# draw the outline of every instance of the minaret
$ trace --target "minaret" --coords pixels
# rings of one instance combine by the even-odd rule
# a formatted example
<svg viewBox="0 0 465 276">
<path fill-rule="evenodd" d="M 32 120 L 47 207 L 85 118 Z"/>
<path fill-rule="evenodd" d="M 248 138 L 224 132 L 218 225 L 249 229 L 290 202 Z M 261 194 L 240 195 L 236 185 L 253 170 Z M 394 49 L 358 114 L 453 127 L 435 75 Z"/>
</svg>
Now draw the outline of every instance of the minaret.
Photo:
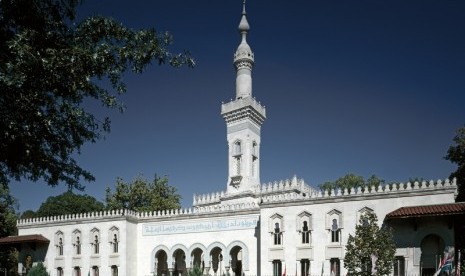
<svg viewBox="0 0 465 276">
<path fill-rule="evenodd" d="M 252 70 L 254 63 L 254 55 L 250 47 L 247 42 L 247 35 L 250 29 L 246 16 L 245 2 L 244 0 L 242 16 L 239 26 L 239 31 L 241 35 L 241 41 L 234 55 L 234 64 L 236 71 L 236 98 L 230 102 L 222 104 L 221 113 L 226 122 L 227 128 L 228 155 L 229 173 L 227 185 L 227 195 L 241 194 L 242 193 L 253 192 L 260 183 L 260 145 L 261 141 L 260 136 L 261 126 L 266 117 L 265 108 L 252 97 Z"/>
</svg>

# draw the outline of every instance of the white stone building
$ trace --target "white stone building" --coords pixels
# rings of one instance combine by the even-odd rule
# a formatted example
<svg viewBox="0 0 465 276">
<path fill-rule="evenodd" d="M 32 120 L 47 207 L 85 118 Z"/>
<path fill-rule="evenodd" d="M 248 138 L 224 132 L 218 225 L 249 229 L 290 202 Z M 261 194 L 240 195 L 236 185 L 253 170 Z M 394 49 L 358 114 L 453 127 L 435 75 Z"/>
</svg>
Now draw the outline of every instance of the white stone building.
<svg viewBox="0 0 465 276">
<path fill-rule="evenodd" d="M 284 275 L 347 275 L 343 265 L 346 244 L 349 234 L 354 234 L 358 218 L 365 212 L 373 212 L 378 216 L 380 224 L 387 223 L 394 227 L 397 246 L 395 275 L 419 274 L 435 268 L 439 254 L 443 252 L 444 246 L 454 246 L 454 229 L 449 224 L 426 213 L 400 215 L 400 208 L 429 205 L 441 203 L 451 206 L 461 206 L 453 203 L 456 190 L 456 181 L 443 181 L 399 184 L 361 189 L 328 191 L 322 192 L 311 187 L 295 176 L 290 179 L 267 184 L 260 184 L 260 135 L 261 125 L 266 118 L 265 107 L 252 97 L 252 70 L 254 63 L 254 55 L 246 40 L 249 28 L 244 7 L 239 27 L 242 39 L 234 56 L 234 63 L 236 70 L 236 99 L 222 105 L 221 113 L 226 122 L 229 160 L 229 174 L 225 192 L 193 196 L 193 208 L 149 213 L 139 213 L 129 210 L 123 210 L 53 217 L 18 220 L 19 236 L 16 241 L 22 242 L 19 268 L 23 271 L 28 262 L 43 261 L 52 275 L 186 275 L 188 270 L 197 265 L 208 275 Z M 435 209 L 434 205 L 425 208 Z"/>
</svg>

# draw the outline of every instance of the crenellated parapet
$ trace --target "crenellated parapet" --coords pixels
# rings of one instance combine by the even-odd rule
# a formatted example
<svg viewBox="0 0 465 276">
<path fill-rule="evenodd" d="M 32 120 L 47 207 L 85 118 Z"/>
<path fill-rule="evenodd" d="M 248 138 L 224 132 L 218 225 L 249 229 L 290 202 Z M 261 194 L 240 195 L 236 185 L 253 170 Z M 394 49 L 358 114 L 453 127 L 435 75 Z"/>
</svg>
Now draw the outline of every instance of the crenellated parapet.
<svg viewBox="0 0 465 276">
<path fill-rule="evenodd" d="M 123 209 L 117 210 L 109 210 L 94 212 L 85 213 L 69 214 L 57 216 L 41 217 L 35 218 L 21 219 L 17 221 L 17 226 L 30 225 L 36 225 L 52 223 L 69 222 L 75 221 L 92 220 L 112 219 L 131 218 L 137 218 L 137 212 L 131 210 Z"/>
<path fill-rule="evenodd" d="M 74 223 L 78 223 L 107 220 L 129 220 L 135 222 L 143 221 L 160 218 L 173 218 L 180 217 L 185 218 L 194 217 L 199 215 L 218 214 L 230 212 L 247 211 L 255 211 L 259 210 L 261 204 L 269 205 L 269 204 L 285 202 L 299 202 L 325 200 L 337 200 L 346 201 L 359 200 L 364 197 L 374 197 L 378 196 L 387 197 L 392 196 L 396 197 L 400 196 L 417 195 L 422 193 L 429 194 L 427 193 L 449 192 L 457 189 L 457 185 L 455 177 L 451 182 L 449 179 L 444 180 L 400 183 L 389 184 L 383 185 L 363 188 L 340 189 L 328 191 L 323 191 L 314 189 L 307 185 L 303 179 L 299 179 L 295 176 L 291 179 L 261 185 L 257 190 L 255 195 L 259 198 L 261 203 L 252 202 L 248 202 L 228 204 L 198 204 L 201 203 L 221 203 L 221 198 L 226 195 L 223 191 L 207 195 L 194 196 L 194 205 L 199 205 L 192 208 L 187 208 L 168 210 L 145 212 L 138 212 L 125 209 L 63 215 L 57 216 L 23 219 L 17 220 L 17 226 L 19 227 Z"/>
<path fill-rule="evenodd" d="M 410 193 L 414 194 L 423 192 L 427 193 L 428 192 L 448 191 L 451 189 L 457 189 L 456 177 L 451 181 L 448 179 L 444 180 L 415 182 L 397 183 L 368 187 L 362 188 L 362 187 L 347 189 L 338 189 L 324 190 L 324 191 L 312 189 L 307 193 L 288 193 L 262 194 L 262 202 L 268 204 L 287 201 L 300 201 L 326 199 L 340 199 L 346 201 L 356 200 L 357 197 L 382 195 L 383 196 L 406 194 Z M 272 185 L 271 189 L 281 186 Z"/>
<path fill-rule="evenodd" d="M 259 192 L 261 196 L 273 194 L 279 194 L 293 192 L 299 194 L 307 194 L 315 192 L 316 190 L 305 183 L 305 181 L 294 176 L 293 178 L 279 181 L 272 182 L 261 185 Z"/>
<path fill-rule="evenodd" d="M 17 220 L 17 225 L 19 228 L 23 227 L 59 224 L 80 223 L 86 222 L 89 223 L 94 221 L 99 222 L 103 220 L 129 220 L 135 222 L 146 221 L 146 220 L 162 218 L 173 218 L 180 217 L 184 218 L 195 217 L 204 214 L 214 214 L 226 212 L 231 212 L 257 210 L 259 208 L 258 204 L 252 202 L 250 203 L 231 204 L 218 206 L 207 206 L 156 211 L 144 212 L 140 212 L 124 209 L 107 211 L 73 214 L 57 216 L 23 219 Z"/>
<path fill-rule="evenodd" d="M 212 204 L 220 203 L 222 198 L 224 197 L 225 193 L 226 192 L 222 191 L 220 192 L 212 193 L 208 194 L 198 195 L 193 194 L 193 206 L 201 205 Z"/>
</svg>

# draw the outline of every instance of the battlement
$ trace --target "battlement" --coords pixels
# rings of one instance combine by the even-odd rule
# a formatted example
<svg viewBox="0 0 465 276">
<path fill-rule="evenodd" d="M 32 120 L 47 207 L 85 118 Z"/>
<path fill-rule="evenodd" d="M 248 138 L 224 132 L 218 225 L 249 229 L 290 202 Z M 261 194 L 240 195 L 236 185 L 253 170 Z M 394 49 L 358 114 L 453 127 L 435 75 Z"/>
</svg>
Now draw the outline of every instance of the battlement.
<svg viewBox="0 0 465 276">
<path fill-rule="evenodd" d="M 357 200 L 357 197 L 381 195 L 392 195 L 396 196 L 409 193 L 447 191 L 458 188 L 455 177 L 451 182 L 448 178 L 445 180 L 414 182 L 388 184 L 375 187 L 351 189 L 324 191 L 314 189 L 307 185 L 302 179 L 298 179 L 294 176 L 292 179 L 272 183 L 264 184 L 256 190 L 256 195 L 261 198 L 261 204 L 267 205 L 279 202 L 294 201 L 303 202 L 313 200 L 315 201 L 322 200 L 338 199 L 346 201 Z M 25 219 L 21 219 L 16 222 L 19 228 L 27 226 L 67 223 L 74 223 L 93 220 L 97 221 L 106 220 L 131 220 L 136 222 L 153 219 L 172 217 L 185 217 L 196 216 L 204 214 L 218 214 L 226 212 L 249 211 L 256 211 L 260 209 L 260 205 L 254 202 L 246 202 L 248 203 L 221 204 L 169 210 L 146 212 L 138 212 L 124 209 L 56 216 Z M 226 193 L 223 192 L 206 195 L 194 196 L 194 203 L 219 202 L 221 198 Z"/>
<path fill-rule="evenodd" d="M 294 192 L 295 193 L 311 193 L 315 191 L 315 190 L 305 183 L 305 181 L 294 176 L 293 178 L 284 180 L 266 183 L 261 185 L 257 187 L 255 191 L 252 191 L 255 197 L 259 197 L 265 195 L 273 194 Z M 194 194 L 193 199 L 193 206 L 196 206 L 220 204 L 222 199 L 226 197 L 227 193 L 223 191 L 219 192 L 199 195 Z"/>
<path fill-rule="evenodd" d="M 428 182 L 424 181 L 420 182 L 417 181 L 413 183 L 409 182 L 405 183 L 398 183 L 375 186 L 362 188 L 362 187 L 347 189 L 341 189 L 333 190 L 335 189 L 320 191 L 314 190 L 308 193 L 287 193 L 271 195 L 266 195 L 262 196 L 262 203 L 271 204 L 276 202 L 293 201 L 301 201 L 325 199 L 341 199 L 347 201 L 355 200 L 357 197 L 371 195 L 369 196 L 380 195 L 395 195 L 412 193 L 454 189 L 457 189 L 456 177 L 451 182 L 449 179 L 436 181 L 431 180 Z"/>
</svg>

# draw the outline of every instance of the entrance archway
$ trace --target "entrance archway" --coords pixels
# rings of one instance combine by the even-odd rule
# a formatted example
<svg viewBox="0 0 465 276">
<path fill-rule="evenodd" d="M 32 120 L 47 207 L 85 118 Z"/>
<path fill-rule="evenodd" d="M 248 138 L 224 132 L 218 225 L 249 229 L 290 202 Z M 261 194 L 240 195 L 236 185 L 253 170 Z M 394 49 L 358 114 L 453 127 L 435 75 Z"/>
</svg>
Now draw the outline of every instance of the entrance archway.
<svg viewBox="0 0 465 276">
<path fill-rule="evenodd" d="M 214 247 L 210 252 L 211 258 L 212 268 L 215 276 L 217 275 L 220 276 L 226 273 L 226 271 L 223 262 L 224 257 L 223 259 L 222 249 L 219 247 Z"/>
<path fill-rule="evenodd" d="M 204 263 L 204 259 L 203 250 L 199 248 L 197 248 L 193 250 L 191 256 L 191 269 L 192 269 L 196 266 L 200 268 L 203 273 L 205 265 Z"/>
<path fill-rule="evenodd" d="M 176 276 L 180 276 L 187 275 L 186 264 L 186 257 L 185 252 L 181 249 L 176 249 L 173 254 L 174 268 L 173 275 Z"/>
<path fill-rule="evenodd" d="M 155 267 L 156 275 L 159 276 L 165 276 L 169 275 L 168 265 L 167 258 L 168 257 L 167 253 L 163 250 L 158 250 L 155 255 Z"/>
<path fill-rule="evenodd" d="M 242 247 L 238 246 L 234 246 L 231 250 L 230 252 L 231 260 L 231 269 L 233 273 L 234 276 L 241 276 L 243 273 L 243 257 Z"/>
<path fill-rule="evenodd" d="M 445 248 L 445 244 L 443 239 L 439 236 L 435 234 L 430 234 L 423 238 L 421 242 L 421 272 L 422 276 L 432 276 L 436 271 L 442 257 Z"/>
</svg>

